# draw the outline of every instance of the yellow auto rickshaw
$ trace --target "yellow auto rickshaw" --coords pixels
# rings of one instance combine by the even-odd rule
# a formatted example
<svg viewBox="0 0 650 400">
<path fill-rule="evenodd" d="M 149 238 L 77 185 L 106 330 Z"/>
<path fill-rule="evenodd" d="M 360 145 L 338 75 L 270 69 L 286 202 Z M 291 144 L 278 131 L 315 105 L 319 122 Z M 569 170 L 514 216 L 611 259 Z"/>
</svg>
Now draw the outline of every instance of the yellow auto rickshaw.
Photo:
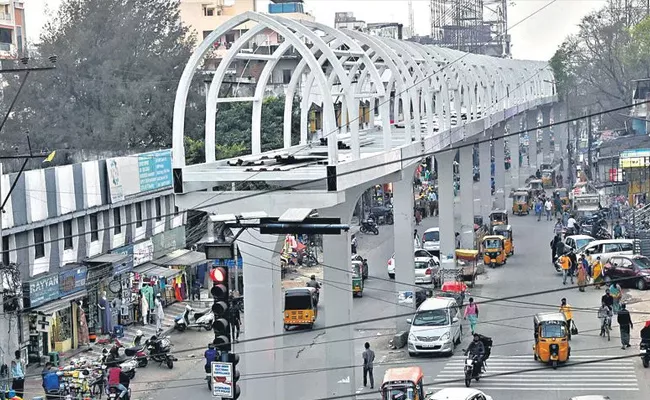
<svg viewBox="0 0 650 400">
<path fill-rule="evenodd" d="M 364 283 L 362 276 L 362 263 L 356 262 L 352 262 L 352 285 L 353 297 L 363 297 Z"/>
<path fill-rule="evenodd" d="M 530 195 L 535 197 L 540 195 L 540 194 L 544 192 L 543 180 L 539 179 L 533 179 L 529 181 L 529 189 L 531 193 L 532 194 Z"/>
<path fill-rule="evenodd" d="M 316 298 L 317 294 L 315 288 L 307 287 L 295 288 L 286 289 L 285 294 L 284 317 L 284 329 L 287 330 L 293 326 L 306 326 L 311 329 L 317 317 L 317 302 Z"/>
<path fill-rule="evenodd" d="M 506 211 L 502 210 L 493 210 L 489 215 L 490 222 L 490 226 L 491 228 L 497 225 L 506 225 L 509 223 L 508 220 L 508 216 Z"/>
<path fill-rule="evenodd" d="M 534 316 L 534 334 L 535 342 L 533 350 L 535 360 L 539 360 L 545 363 L 550 363 L 555 370 L 559 362 L 567 362 L 570 356 L 569 333 L 567 321 L 563 313 L 557 312 L 552 313 L 539 313 Z"/>
<path fill-rule="evenodd" d="M 544 188 L 553 188 L 555 185 L 555 171 L 552 169 L 546 169 L 542 171 L 542 184 Z"/>
<path fill-rule="evenodd" d="M 524 215 L 524 214 L 528 215 L 530 211 L 529 202 L 530 201 L 529 197 L 529 193 L 526 191 L 516 191 L 513 195 L 513 203 L 512 210 L 513 214 L 520 215 Z"/>
<path fill-rule="evenodd" d="M 570 211 L 571 208 L 570 201 L 568 194 L 568 190 L 565 188 L 559 188 L 554 191 L 554 196 L 555 196 L 559 197 L 562 205 L 562 211 Z"/>
<path fill-rule="evenodd" d="M 500 236 L 504 237 L 504 248 L 507 255 L 510 256 L 514 254 L 514 246 L 512 229 L 512 225 L 498 225 L 493 228 L 493 233 Z"/>
<path fill-rule="evenodd" d="M 386 370 L 381 387 L 381 400 L 403 399 L 414 400 L 424 400 L 427 394 L 424 390 L 424 385 L 423 381 L 424 375 L 420 367 L 405 367 L 401 368 L 393 368 Z"/>
<path fill-rule="evenodd" d="M 493 268 L 498 265 L 502 265 L 506 263 L 507 255 L 504 246 L 505 237 L 498 235 L 489 235 L 484 237 L 482 243 L 482 248 L 484 264 L 492 267 Z"/>
</svg>

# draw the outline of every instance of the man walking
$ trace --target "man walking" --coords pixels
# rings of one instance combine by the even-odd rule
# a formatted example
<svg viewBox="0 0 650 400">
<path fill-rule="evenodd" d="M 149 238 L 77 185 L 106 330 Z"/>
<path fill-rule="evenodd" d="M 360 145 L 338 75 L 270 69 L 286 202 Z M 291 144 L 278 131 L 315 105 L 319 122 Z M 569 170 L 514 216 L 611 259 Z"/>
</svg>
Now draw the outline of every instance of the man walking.
<svg viewBox="0 0 650 400">
<path fill-rule="evenodd" d="M 559 311 L 563 314 L 564 314 L 567 324 L 568 337 L 569 341 L 571 339 L 572 317 L 572 310 L 571 306 L 567 304 L 567 302 L 566 298 L 562 298 L 561 301 L 561 305 Z"/>
<path fill-rule="evenodd" d="M 370 381 L 370 388 L 373 389 L 374 387 L 373 364 L 375 357 L 375 353 L 370 349 L 370 345 L 367 341 L 364 345 L 365 349 L 362 356 L 363 358 L 363 383 L 366 388 L 368 381 L 368 376 Z"/>
<path fill-rule="evenodd" d="M 546 215 L 546 219 L 547 221 L 551 221 L 552 217 L 552 213 L 553 205 L 550 199 L 546 199 L 545 204 L 544 202 L 544 207 Z"/>
<path fill-rule="evenodd" d="M 633 330 L 633 325 L 629 311 L 625 309 L 627 308 L 625 304 L 621 304 L 620 309 L 618 313 L 617 319 L 620 329 L 621 342 L 622 344 L 622 349 L 630 348 L 630 332 L 632 328 Z"/>
<path fill-rule="evenodd" d="M 160 293 L 158 293 L 155 300 L 156 318 L 156 333 L 159 334 L 162 332 L 163 323 L 164 319 L 164 311 Z"/>
<path fill-rule="evenodd" d="M 572 285 L 573 283 L 573 276 L 570 272 L 571 262 L 569 256 L 565 254 L 564 254 L 559 258 L 559 262 L 561 266 L 563 278 L 563 285 L 566 285 L 567 277 L 570 276 L 571 282 Z"/>
</svg>

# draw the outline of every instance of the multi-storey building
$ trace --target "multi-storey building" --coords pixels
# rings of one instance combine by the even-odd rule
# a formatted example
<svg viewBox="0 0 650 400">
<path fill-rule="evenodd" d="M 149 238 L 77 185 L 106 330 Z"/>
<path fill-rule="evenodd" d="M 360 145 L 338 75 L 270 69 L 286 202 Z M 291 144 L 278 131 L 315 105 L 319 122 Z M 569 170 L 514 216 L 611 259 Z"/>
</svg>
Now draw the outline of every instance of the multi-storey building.
<svg viewBox="0 0 650 400">
<path fill-rule="evenodd" d="M 0 344 L 5 354 L 12 354 L 18 348 L 23 349 L 28 359 L 33 362 L 52 351 L 64 352 L 79 345 L 79 328 L 83 318 L 89 329 L 90 336 L 106 333 L 116 325 L 128 325 L 139 319 L 138 294 L 144 283 L 150 283 L 168 304 L 186 298 L 188 288 L 197 276 L 197 269 L 207 269 L 205 255 L 180 249 L 185 247 L 185 215 L 175 208 L 172 188 L 171 151 L 163 150 L 146 153 L 4 175 L 0 177 L 0 197 L 4 200 L 12 189 L 2 212 L 2 262 L 0 266 L 3 285 L 2 294 L 4 307 L 0 308 L 0 326 L 14 326 L 14 330 L 0 329 Z"/>
<path fill-rule="evenodd" d="M 7 0 L 0 0 L 0 59 L 11 59 L 16 58 L 24 52 L 26 45 L 25 18 L 23 1 Z"/>
</svg>

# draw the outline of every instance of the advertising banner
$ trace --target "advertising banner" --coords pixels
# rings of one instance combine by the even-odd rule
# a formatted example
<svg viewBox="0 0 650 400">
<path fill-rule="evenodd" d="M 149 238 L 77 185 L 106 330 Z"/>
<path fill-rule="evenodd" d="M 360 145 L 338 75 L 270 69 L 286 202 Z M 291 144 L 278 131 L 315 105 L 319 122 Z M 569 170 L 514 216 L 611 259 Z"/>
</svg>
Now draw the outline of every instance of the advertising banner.
<svg viewBox="0 0 650 400">
<path fill-rule="evenodd" d="M 185 230 L 185 226 L 181 226 L 165 231 L 153 236 L 152 239 L 154 251 L 153 258 L 159 258 L 174 250 L 184 248 L 186 244 Z"/>
<path fill-rule="evenodd" d="M 124 157 L 110 158 L 106 160 L 110 198 L 112 203 L 122 201 L 127 197 L 140 193 L 172 187 L 172 173 L 171 150 L 162 150 L 159 151 Z"/>
<path fill-rule="evenodd" d="M 172 186 L 172 168 L 171 151 L 166 150 L 156 152 L 143 154 L 138 157 L 140 191 L 144 192 Z"/>
<path fill-rule="evenodd" d="M 153 260 L 154 251 L 154 247 L 152 239 L 147 239 L 147 240 L 136 243 L 133 246 L 133 263 L 134 267 L 138 266 Z"/>
<path fill-rule="evenodd" d="M 59 275 L 59 291 L 61 297 L 84 290 L 86 285 L 87 270 L 87 266 L 79 266 L 79 267 L 61 272 Z"/>
<path fill-rule="evenodd" d="M 234 397 L 233 372 L 232 364 L 227 362 L 212 362 L 212 380 L 213 396 L 222 398 L 231 399 Z"/>
<path fill-rule="evenodd" d="M 119 263 L 115 263 L 113 266 L 113 276 L 117 276 L 127 272 L 129 272 L 133 269 L 134 265 L 133 253 L 134 249 L 133 245 L 128 245 L 109 251 L 113 254 L 121 254 L 129 256 Z"/>
</svg>

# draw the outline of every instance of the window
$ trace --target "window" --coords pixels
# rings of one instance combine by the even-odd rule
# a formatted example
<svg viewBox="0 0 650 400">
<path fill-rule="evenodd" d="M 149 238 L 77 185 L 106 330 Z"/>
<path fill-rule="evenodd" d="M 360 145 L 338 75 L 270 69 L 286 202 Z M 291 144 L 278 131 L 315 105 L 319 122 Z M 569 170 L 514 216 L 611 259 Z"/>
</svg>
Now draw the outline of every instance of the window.
<svg viewBox="0 0 650 400">
<path fill-rule="evenodd" d="M 45 256 L 44 232 L 43 227 L 37 228 L 33 230 L 34 240 L 35 258 L 37 259 Z"/>
<path fill-rule="evenodd" d="M 142 203 L 136 203 L 135 207 L 136 213 L 136 227 L 139 228 L 143 226 L 143 218 Z"/>
<path fill-rule="evenodd" d="M 161 221 L 162 219 L 162 207 L 161 198 L 156 198 L 155 201 L 156 217 L 156 221 Z"/>
<path fill-rule="evenodd" d="M 207 37 L 207 36 L 211 35 L 209 34 L 213 32 L 211 31 L 204 31 L 202 32 L 203 36 L 203 39 L 206 39 Z"/>
<path fill-rule="evenodd" d="M 632 268 L 632 263 L 630 260 L 621 258 L 621 259 L 618 260 L 618 266 L 619 268 L 630 269 Z"/>
<path fill-rule="evenodd" d="M 63 227 L 64 245 L 64 249 L 72 249 L 73 247 L 73 241 L 72 234 L 73 236 L 72 227 L 72 220 L 68 220 L 63 222 Z"/>
<path fill-rule="evenodd" d="M 283 84 L 289 84 L 291 79 L 292 74 L 292 70 L 288 69 L 285 69 L 282 71 L 283 75 Z"/>
<path fill-rule="evenodd" d="M 634 252 L 634 247 L 632 243 L 620 243 L 621 252 L 622 251 Z"/>
<path fill-rule="evenodd" d="M 440 235 L 439 231 L 434 231 L 424 232 L 423 238 L 424 242 L 439 242 L 440 240 Z"/>
<path fill-rule="evenodd" d="M 427 310 L 419 311 L 416 315 L 412 323 L 413 326 L 445 326 L 450 324 L 449 317 L 446 309 L 436 309 L 432 310 Z"/>
<path fill-rule="evenodd" d="M 119 208 L 115 208 L 114 210 L 113 208 L 114 229 L 114 234 L 120 234 L 121 232 L 121 215 L 120 210 Z"/>
<path fill-rule="evenodd" d="M 214 16 L 215 14 L 215 8 L 208 5 L 204 5 L 203 8 L 204 16 Z"/>
<path fill-rule="evenodd" d="M 99 237 L 98 236 L 98 229 L 99 231 L 98 224 L 98 219 L 97 214 L 91 214 L 90 217 L 90 238 L 91 242 L 98 241 Z"/>
<path fill-rule="evenodd" d="M 235 39 L 235 34 L 233 33 L 228 33 L 225 35 L 226 43 L 234 43 Z"/>
<path fill-rule="evenodd" d="M 174 206 L 174 215 L 176 215 L 176 217 L 179 213 L 179 208 L 176 206 Z"/>
<path fill-rule="evenodd" d="M 620 247 L 619 244 L 615 243 L 609 243 L 607 244 L 603 244 L 603 253 L 607 253 L 618 252 L 620 251 Z"/>
<path fill-rule="evenodd" d="M 6 236 L 2 238 L 2 262 L 5 266 L 10 264 L 9 249 L 9 238 L 10 237 Z"/>
</svg>

